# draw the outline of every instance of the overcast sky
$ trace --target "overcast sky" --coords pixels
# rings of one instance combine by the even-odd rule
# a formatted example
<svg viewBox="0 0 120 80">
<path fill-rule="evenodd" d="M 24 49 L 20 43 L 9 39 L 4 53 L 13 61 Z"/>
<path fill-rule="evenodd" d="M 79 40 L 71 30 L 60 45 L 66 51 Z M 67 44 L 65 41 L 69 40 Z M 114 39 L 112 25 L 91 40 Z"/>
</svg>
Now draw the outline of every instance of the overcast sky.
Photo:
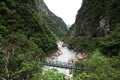
<svg viewBox="0 0 120 80">
<path fill-rule="evenodd" d="M 55 14 L 63 19 L 65 23 L 70 25 L 74 23 L 77 12 L 80 8 L 82 3 L 82 0 L 44 0 L 44 1 L 47 5 L 50 10 Z"/>
</svg>

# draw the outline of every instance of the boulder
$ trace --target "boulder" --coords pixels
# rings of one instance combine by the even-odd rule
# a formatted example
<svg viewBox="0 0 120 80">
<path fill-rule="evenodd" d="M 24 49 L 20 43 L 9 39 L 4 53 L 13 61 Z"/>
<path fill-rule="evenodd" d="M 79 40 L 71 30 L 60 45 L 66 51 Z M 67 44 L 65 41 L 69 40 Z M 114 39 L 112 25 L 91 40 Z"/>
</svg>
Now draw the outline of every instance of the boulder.
<svg viewBox="0 0 120 80">
<path fill-rule="evenodd" d="M 55 59 L 55 56 L 51 56 L 51 59 Z"/>
<path fill-rule="evenodd" d="M 68 61 L 69 64 L 73 63 L 73 59 L 72 59 Z"/>
<path fill-rule="evenodd" d="M 76 55 L 76 58 L 80 60 L 81 59 L 83 59 L 83 55 L 80 53 Z"/>
<path fill-rule="evenodd" d="M 62 43 L 62 47 L 65 47 L 67 45 L 63 44 Z"/>
<path fill-rule="evenodd" d="M 78 58 L 74 58 L 73 61 L 74 62 L 80 61 L 79 60 Z"/>
</svg>

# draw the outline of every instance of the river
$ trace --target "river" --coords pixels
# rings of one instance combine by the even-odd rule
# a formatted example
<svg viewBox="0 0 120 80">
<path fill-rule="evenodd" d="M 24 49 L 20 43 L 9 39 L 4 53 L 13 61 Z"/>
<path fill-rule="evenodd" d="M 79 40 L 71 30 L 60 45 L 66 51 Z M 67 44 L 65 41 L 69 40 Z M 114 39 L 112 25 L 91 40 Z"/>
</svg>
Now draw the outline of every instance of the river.
<svg viewBox="0 0 120 80">
<path fill-rule="evenodd" d="M 56 61 L 64 62 L 68 62 L 72 59 L 75 58 L 76 54 L 77 53 L 73 51 L 68 49 L 65 45 L 63 42 L 59 41 L 58 43 L 57 41 L 58 49 L 59 49 L 55 54 L 61 53 L 59 55 L 55 57 L 56 56 L 51 56 L 54 58 L 51 60 Z M 74 75 L 70 74 L 70 69 L 67 69 L 54 67 L 55 69 L 57 69 L 60 73 L 64 73 L 66 76 L 66 77 L 70 78 Z M 53 68 L 53 67 L 45 66 L 46 69 L 51 68 Z M 64 46 L 62 45 L 64 44 Z"/>
</svg>

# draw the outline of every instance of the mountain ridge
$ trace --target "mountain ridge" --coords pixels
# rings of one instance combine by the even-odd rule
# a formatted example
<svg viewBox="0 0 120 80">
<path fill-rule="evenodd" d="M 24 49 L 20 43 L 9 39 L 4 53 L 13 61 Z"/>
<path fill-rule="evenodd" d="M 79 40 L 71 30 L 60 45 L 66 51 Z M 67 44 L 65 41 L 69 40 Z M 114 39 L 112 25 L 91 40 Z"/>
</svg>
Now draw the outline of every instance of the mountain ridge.
<svg viewBox="0 0 120 80">
<path fill-rule="evenodd" d="M 105 0 L 100 0 L 96 1 L 92 0 L 91 1 L 87 0 L 83 0 L 83 2 L 82 6 L 79 10 L 77 15 L 75 23 L 73 24 L 68 33 L 67 36 L 69 48 L 71 48 L 81 52 L 88 52 L 94 50 L 96 48 L 105 46 L 106 45 L 98 42 L 102 42 L 102 40 L 107 38 L 110 37 L 112 38 L 112 35 L 115 33 L 119 33 L 118 30 L 119 30 L 120 18 L 119 13 L 120 15 L 120 5 L 119 7 L 120 2 L 117 0 L 109 0 L 111 1 Z M 115 55 L 111 53 L 113 52 L 110 50 L 111 52 L 107 52 L 107 50 L 105 54 L 112 55 Z M 117 49 L 118 44 L 114 45 Z M 118 50 L 116 50 L 117 55 L 118 54 Z M 109 48 L 112 47 L 114 46 L 109 46 Z M 108 41 L 110 41 L 109 38 Z M 118 36 L 120 35 L 116 35 Z M 116 37 L 118 38 L 120 37 Z"/>
<path fill-rule="evenodd" d="M 46 24 L 50 29 L 52 32 L 53 30 L 53 33 L 61 37 L 66 35 L 67 31 L 68 31 L 66 25 L 62 19 L 54 14 L 55 13 L 51 12 L 43 0 L 39 0 L 36 2 L 38 10 L 40 13 L 40 14 L 44 15 L 42 17 L 44 20 Z"/>
</svg>

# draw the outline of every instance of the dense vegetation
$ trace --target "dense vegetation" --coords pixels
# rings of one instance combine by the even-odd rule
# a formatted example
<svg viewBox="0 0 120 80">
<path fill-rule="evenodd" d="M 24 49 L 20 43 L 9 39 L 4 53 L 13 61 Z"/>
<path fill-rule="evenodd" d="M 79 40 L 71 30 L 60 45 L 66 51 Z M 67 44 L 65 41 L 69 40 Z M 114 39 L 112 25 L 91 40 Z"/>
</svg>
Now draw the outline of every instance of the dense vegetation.
<svg viewBox="0 0 120 80">
<path fill-rule="evenodd" d="M 43 74 L 40 73 L 40 72 L 33 75 L 32 74 L 32 78 L 29 80 L 66 80 L 65 75 L 63 73 L 59 73 L 56 69 L 50 69 L 48 70 L 43 72 Z"/>
<path fill-rule="evenodd" d="M 43 0 L 1 0 L 0 3 L 0 79 L 15 80 L 66 80 L 64 74 L 59 73 L 55 70 L 50 70 L 46 71 L 41 68 L 40 61 L 41 57 L 48 55 L 57 49 L 56 40 L 56 36 L 63 37 L 66 33 L 67 30 L 64 23 L 60 18 L 55 16 L 47 7 L 44 3 Z M 83 4 L 77 15 L 75 24 L 71 27 L 69 32 L 66 38 L 69 48 L 73 49 L 80 52 L 84 52 L 89 54 L 88 59 L 85 61 L 79 61 L 75 64 L 84 64 L 86 70 L 81 71 L 75 70 L 73 72 L 73 79 L 76 80 L 81 80 L 79 79 L 86 80 L 119 80 L 120 76 L 120 48 L 119 50 L 120 44 L 120 1 L 118 0 L 83 0 Z"/>
<path fill-rule="evenodd" d="M 0 79 L 4 78 L 8 80 L 37 80 L 35 76 L 36 76 L 39 74 L 43 75 L 42 74 L 42 72 L 40 64 L 38 63 L 40 60 L 41 56 L 43 57 L 46 55 L 48 55 L 53 51 L 57 49 L 56 40 L 54 34 L 47 24 L 43 17 L 43 13 L 42 15 L 36 6 L 36 1 L 34 0 L 1 0 L 0 3 Z M 54 80 L 52 79 L 46 79 L 50 77 L 46 76 L 43 80 Z M 45 5 L 43 4 L 38 4 L 41 5 Z M 60 74 L 61 76 L 65 77 L 64 76 Z M 54 28 L 54 25 L 50 25 L 53 26 Z M 51 24 L 53 23 L 54 24 L 52 21 Z M 42 78 L 40 79 L 42 80 Z M 49 72 L 48 73 L 49 75 Z"/>
<path fill-rule="evenodd" d="M 37 7 L 39 11 L 42 16 L 42 20 L 43 18 L 45 23 L 46 23 L 46 27 L 47 25 L 50 29 L 51 30 L 53 31 L 55 35 L 59 37 L 59 38 L 64 37 L 67 32 L 67 28 L 66 25 L 61 18 L 56 16 L 55 14 L 51 12 L 45 4 L 43 0 L 37 0 Z"/>
<path fill-rule="evenodd" d="M 120 1 L 118 0 L 83 0 L 83 3 L 81 8 L 78 12 L 76 19 L 76 21 L 72 26 L 70 29 L 69 33 L 67 35 L 67 40 L 69 41 L 66 41 L 68 45 L 68 47 L 77 51 L 90 54 L 89 55 L 88 60 L 84 61 L 80 61 L 77 63 L 84 63 L 82 64 L 86 65 L 86 70 L 82 72 L 76 71 L 74 71 L 74 79 L 77 80 L 81 79 L 84 80 L 119 80 L 120 78 L 120 38 Z"/>
<path fill-rule="evenodd" d="M 111 57 L 107 57 L 103 55 L 102 54 L 99 50 L 95 50 L 97 51 L 93 51 L 90 56 L 90 57 L 87 61 L 83 62 L 85 61 L 80 61 L 75 64 L 79 64 L 77 63 L 81 64 L 81 63 L 85 65 L 85 70 L 80 71 L 76 70 L 73 72 L 74 76 L 74 78 L 73 76 L 74 80 L 80 80 L 78 79 L 85 80 L 119 80 L 120 78 L 120 55 L 118 56 Z"/>
<path fill-rule="evenodd" d="M 119 32 L 120 32 L 120 13 L 120 2 L 117 0 L 96 0 L 98 1 L 90 0 L 92 1 L 87 0 L 83 0 L 83 4 L 81 8 L 78 12 L 75 24 L 72 26 L 68 34 L 68 43 L 70 48 L 73 48 L 78 51 L 85 52 L 93 51 L 95 48 L 102 47 L 102 50 L 104 54 L 109 55 L 115 55 L 119 53 L 120 41 L 119 43 L 120 36 Z M 114 50 L 115 48 L 117 50 Z M 111 50 L 112 48 L 113 50 Z"/>
</svg>

